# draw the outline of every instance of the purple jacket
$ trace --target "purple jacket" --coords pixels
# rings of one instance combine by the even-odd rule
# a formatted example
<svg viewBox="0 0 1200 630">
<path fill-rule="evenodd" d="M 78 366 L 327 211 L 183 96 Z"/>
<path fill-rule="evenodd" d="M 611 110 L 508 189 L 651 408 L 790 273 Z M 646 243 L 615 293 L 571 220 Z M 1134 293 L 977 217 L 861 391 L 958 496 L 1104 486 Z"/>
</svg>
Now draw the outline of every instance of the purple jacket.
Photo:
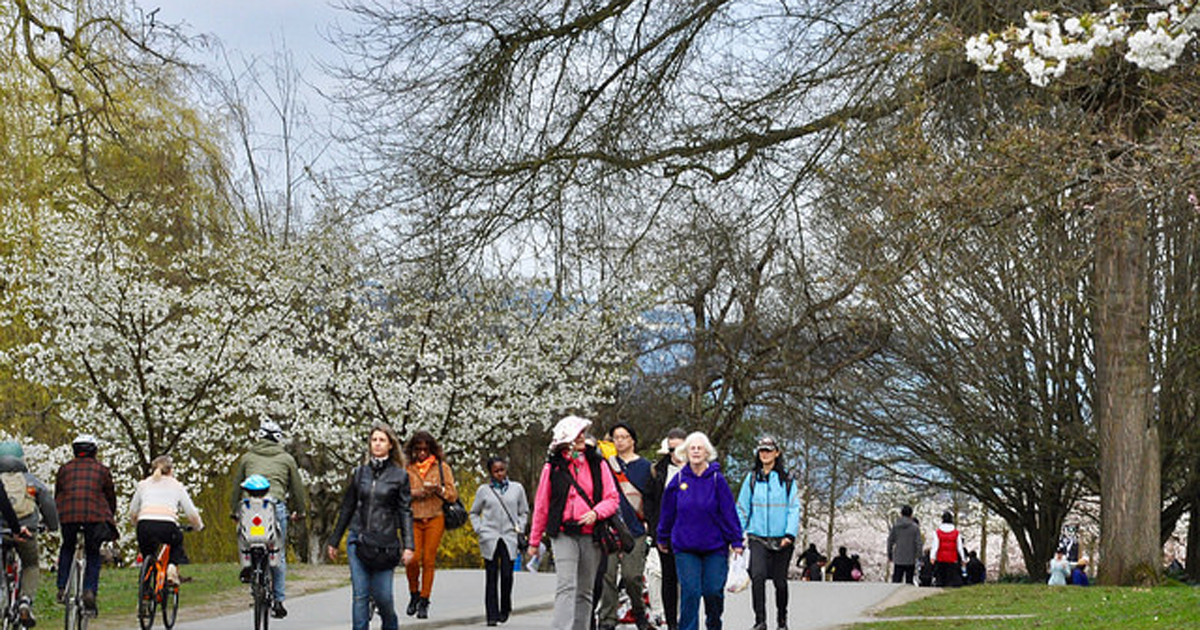
<svg viewBox="0 0 1200 630">
<path fill-rule="evenodd" d="M 743 548 L 743 534 L 731 490 L 717 463 L 713 462 L 699 477 L 686 465 L 664 490 L 658 527 L 658 541 L 669 545 L 672 551 L 705 554 L 721 551 L 728 547 Z"/>
</svg>

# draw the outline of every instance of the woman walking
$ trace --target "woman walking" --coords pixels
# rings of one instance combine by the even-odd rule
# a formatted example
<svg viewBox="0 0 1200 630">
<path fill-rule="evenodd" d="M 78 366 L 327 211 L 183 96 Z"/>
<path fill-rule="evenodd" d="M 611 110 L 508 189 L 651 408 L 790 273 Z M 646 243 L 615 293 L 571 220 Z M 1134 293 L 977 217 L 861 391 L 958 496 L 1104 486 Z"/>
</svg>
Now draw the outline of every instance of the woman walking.
<svg viewBox="0 0 1200 630">
<path fill-rule="evenodd" d="M 416 431 L 405 445 L 405 452 L 409 462 L 407 469 L 411 486 L 412 508 L 416 561 L 406 566 L 410 598 L 406 611 L 409 616 L 415 615 L 421 619 L 427 618 L 434 576 L 437 550 L 445 530 L 443 504 L 457 500 L 458 496 L 452 472 L 444 460 L 444 454 L 439 444 L 431 434 L 425 431 Z"/>
<path fill-rule="evenodd" d="M 487 625 L 494 626 L 507 620 L 512 609 L 513 563 L 516 555 L 524 550 L 519 548 L 519 540 L 529 515 L 528 503 L 523 485 L 507 478 L 507 461 L 500 457 L 492 457 L 485 463 L 489 479 L 486 484 L 477 489 L 470 513 L 471 522 L 478 539 L 481 555 L 485 561 L 485 605 Z"/>
<path fill-rule="evenodd" d="M 798 530 L 800 509 L 799 492 L 795 491 L 794 484 L 779 460 L 780 448 L 772 437 L 762 437 L 757 444 L 754 468 L 747 476 L 739 491 L 737 506 L 740 522 L 747 535 L 751 552 L 749 570 L 751 581 L 752 604 L 755 618 L 754 630 L 766 630 L 766 581 L 771 580 L 774 586 L 777 629 L 783 630 L 787 628 L 788 587 L 787 574 Z"/>
<path fill-rule="evenodd" d="M 410 502 L 410 488 L 400 444 L 395 432 L 386 424 L 376 423 L 369 432 L 367 461 L 354 470 L 347 484 L 336 526 L 328 541 L 327 554 L 331 561 L 336 560 L 342 535 L 349 528 L 346 545 L 352 580 L 352 630 L 367 630 L 371 615 L 369 603 L 372 599 L 382 619 L 382 630 L 397 630 L 398 619 L 394 604 L 393 581 L 395 564 L 410 564 L 413 557 L 413 521 Z M 401 551 L 397 557 L 387 551 L 398 547 Z M 397 529 L 401 532 L 401 539 L 396 539 Z"/>
<path fill-rule="evenodd" d="M 554 609 L 551 627 L 557 630 L 589 630 L 592 618 L 593 589 L 602 553 L 594 537 L 597 522 L 613 516 L 617 512 L 619 499 L 612 473 L 595 448 L 586 445 L 584 432 L 593 422 L 577 416 L 566 416 L 554 428 L 547 462 L 543 468 L 536 492 L 530 540 L 531 558 L 539 554 L 538 546 L 544 533 L 553 544 L 557 580 Z"/>
<path fill-rule="evenodd" d="M 129 519 L 136 524 L 136 534 L 139 552 L 146 562 L 151 562 L 159 544 L 169 544 L 170 548 L 166 579 L 173 585 L 179 584 L 178 565 L 188 563 L 183 544 L 183 534 L 177 523 L 178 513 L 182 511 L 197 531 L 203 529 L 203 521 L 186 488 L 173 477 L 173 462 L 170 456 L 162 455 L 151 461 L 152 474 L 138 483 L 129 507 Z"/>
<path fill-rule="evenodd" d="M 705 434 L 695 431 L 677 448 L 688 463 L 668 485 L 663 495 L 657 538 L 660 549 L 674 552 L 680 588 L 679 627 L 683 630 L 697 630 L 699 626 L 699 606 L 702 598 L 705 605 L 706 627 L 710 630 L 720 630 L 729 551 L 739 556 L 743 550 L 743 531 L 738 518 L 732 493 L 716 461 L 716 451 Z"/>
</svg>

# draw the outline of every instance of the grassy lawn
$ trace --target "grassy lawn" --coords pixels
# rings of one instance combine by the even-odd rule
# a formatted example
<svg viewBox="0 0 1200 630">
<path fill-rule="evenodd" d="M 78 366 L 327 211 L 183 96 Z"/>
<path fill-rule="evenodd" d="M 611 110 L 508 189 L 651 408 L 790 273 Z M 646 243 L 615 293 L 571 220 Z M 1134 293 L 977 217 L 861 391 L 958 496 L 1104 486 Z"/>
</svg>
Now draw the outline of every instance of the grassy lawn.
<svg viewBox="0 0 1200 630">
<path fill-rule="evenodd" d="M 903 629 L 986 628 L 1018 629 L 1023 628 L 1053 629 L 1100 628 L 1200 628 L 1200 589 L 1184 586 L 1167 586 L 1155 588 L 1079 587 L 1050 587 L 1043 585 L 990 584 L 981 586 L 948 590 L 944 593 L 883 611 L 881 617 L 921 617 L 910 621 L 893 621 L 856 625 L 857 629 L 899 630 Z M 1033 615 L 1029 618 L 936 620 L 930 618 L 978 615 Z"/>
<path fill-rule="evenodd" d="M 192 564 L 181 567 L 181 574 L 194 579 L 181 585 L 179 621 L 195 618 L 200 607 L 204 607 L 205 617 L 217 613 L 234 612 L 250 605 L 249 588 L 238 581 L 239 565 L 231 563 L 216 564 Z M 98 628 L 136 626 L 137 569 L 133 567 L 116 569 L 106 567 L 102 572 L 98 597 L 99 617 L 93 625 Z M 288 567 L 288 597 L 349 583 L 349 572 L 345 566 L 311 566 L 292 562 Z M 54 601 L 56 575 L 44 571 L 35 606 L 35 612 L 39 621 L 38 627 L 60 625 L 64 609 Z M 161 612 L 154 625 L 161 627 Z"/>
</svg>

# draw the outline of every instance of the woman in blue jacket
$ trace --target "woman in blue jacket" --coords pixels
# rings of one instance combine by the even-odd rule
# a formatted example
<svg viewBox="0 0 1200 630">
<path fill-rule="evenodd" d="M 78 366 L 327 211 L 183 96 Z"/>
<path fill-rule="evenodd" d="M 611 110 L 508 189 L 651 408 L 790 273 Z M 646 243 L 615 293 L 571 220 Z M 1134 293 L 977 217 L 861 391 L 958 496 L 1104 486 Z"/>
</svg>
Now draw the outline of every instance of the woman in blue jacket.
<svg viewBox="0 0 1200 630">
<path fill-rule="evenodd" d="M 763 437 L 758 442 L 754 470 L 748 474 L 740 489 L 737 506 L 740 522 L 748 537 L 750 548 L 750 572 L 755 620 L 754 630 L 766 630 L 766 583 L 769 578 L 774 583 L 775 593 L 777 628 L 783 630 L 787 629 L 787 613 L 788 597 L 787 572 L 798 530 L 800 508 L 799 493 L 779 461 L 780 449 L 772 437 Z"/>
<path fill-rule="evenodd" d="M 657 534 L 658 545 L 663 552 L 674 553 L 680 589 L 679 626 L 681 630 L 699 630 L 699 600 L 705 603 L 706 627 L 710 630 L 721 629 L 729 549 L 737 556 L 743 551 L 743 533 L 737 515 L 732 492 L 717 463 L 715 450 L 705 433 L 693 432 L 676 449 L 687 464 L 669 483 L 663 494 Z"/>
</svg>

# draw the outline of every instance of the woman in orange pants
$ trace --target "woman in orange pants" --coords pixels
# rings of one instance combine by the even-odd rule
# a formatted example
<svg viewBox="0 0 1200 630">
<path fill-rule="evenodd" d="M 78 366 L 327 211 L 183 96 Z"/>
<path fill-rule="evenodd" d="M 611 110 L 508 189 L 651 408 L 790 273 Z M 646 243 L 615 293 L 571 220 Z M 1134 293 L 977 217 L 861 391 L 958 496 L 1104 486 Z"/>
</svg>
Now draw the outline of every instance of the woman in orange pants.
<svg viewBox="0 0 1200 630">
<path fill-rule="evenodd" d="M 413 561 L 406 566 L 410 597 L 405 614 L 423 619 L 427 618 L 434 575 L 437 551 L 444 531 L 443 503 L 455 501 L 458 496 L 452 472 L 444 460 L 444 453 L 434 437 L 426 431 L 416 431 L 404 446 L 408 462 L 407 469 L 411 488 L 415 551 Z"/>
</svg>

